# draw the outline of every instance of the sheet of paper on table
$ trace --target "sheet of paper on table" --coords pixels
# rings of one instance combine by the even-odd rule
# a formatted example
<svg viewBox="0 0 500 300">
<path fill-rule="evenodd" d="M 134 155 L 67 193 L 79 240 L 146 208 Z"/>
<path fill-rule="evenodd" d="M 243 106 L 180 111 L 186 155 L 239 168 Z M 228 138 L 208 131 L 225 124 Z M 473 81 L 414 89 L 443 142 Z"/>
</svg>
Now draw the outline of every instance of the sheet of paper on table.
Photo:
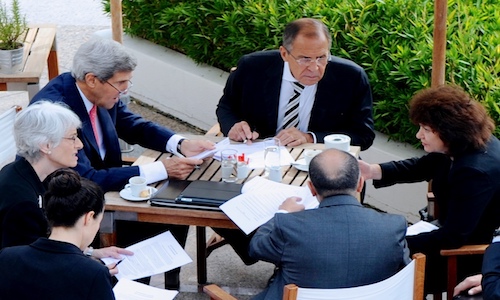
<svg viewBox="0 0 500 300">
<path fill-rule="evenodd" d="M 228 201 L 219 207 L 242 231 L 248 234 L 271 219 L 279 208 L 279 207 L 286 198 L 293 196 L 297 196 L 302 198 L 300 203 L 304 205 L 306 209 L 311 209 L 316 208 L 319 204 L 315 196 L 312 195 L 309 188 L 289 185 L 275 182 L 258 176 L 245 183 L 242 189 L 242 194 Z"/>
<path fill-rule="evenodd" d="M 243 143 L 235 143 L 231 144 L 229 138 L 225 138 L 225 139 L 217 143 L 215 150 L 209 150 L 192 157 L 192 158 L 196 158 L 201 159 L 211 156 L 215 159 L 220 161 L 221 151 L 225 149 L 232 149 L 236 150 L 239 155 L 244 153 L 245 157 L 249 158 L 249 168 L 252 169 L 260 168 L 264 168 L 264 142 L 254 142 L 250 145 Z M 295 162 L 295 161 L 289 152 L 285 147 L 280 147 L 280 158 L 282 166 L 288 166 Z"/>
<path fill-rule="evenodd" d="M 168 271 L 186 264 L 192 262 L 192 260 L 169 231 L 125 248 L 135 253 L 131 256 L 124 256 L 125 258 L 117 267 L 119 271 L 115 278 L 120 280 L 124 278 L 132 280 L 145 277 L 150 276 Z M 117 262 L 121 259 L 107 258 L 101 260 L 107 265 L 111 263 Z"/>
<path fill-rule="evenodd" d="M 415 235 L 426 232 L 429 232 L 434 230 L 439 229 L 439 227 L 431 223 L 424 221 L 418 221 L 418 222 L 408 227 L 407 230 L 406 236 L 410 236 Z"/>
<path fill-rule="evenodd" d="M 123 278 L 114 286 L 113 290 L 116 300 L 173 300 L 178 293 L 178 291 L 168 290 L 162 289 L 147 285 L 134 281 L 127 279 Z"/>
</svg>

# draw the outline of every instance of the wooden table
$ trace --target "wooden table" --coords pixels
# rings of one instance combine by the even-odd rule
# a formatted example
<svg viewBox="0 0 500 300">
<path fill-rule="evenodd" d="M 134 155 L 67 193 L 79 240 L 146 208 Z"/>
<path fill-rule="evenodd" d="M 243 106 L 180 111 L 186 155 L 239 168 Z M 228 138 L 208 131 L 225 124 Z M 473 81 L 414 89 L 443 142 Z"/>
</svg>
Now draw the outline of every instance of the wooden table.
<svg viewBox="0 0 500 300">
<path fill-rule="evenodd" d="M 7 83 L 19 83 L 24 84 L 26 90 L 28 90 L 28 85 L 38 85 L 45 66 L 46 64 L 48 68 L 48 74 L 49 80 L 57 76 L 59 72 L 56 44 L 56 29 L 55 25 L 34 25 L 29 27 L 24 44 L 24 53 L 21 73 L 7 74 L 0 73 L 0 91 L 7 91 Z M 38 87 L 34 92 L 38 91 Z"/>
<path fill-rule="evenodd" d="M 207 283 L 206 262 L 206 226 L 222 228 L 238 228 L 222 211 L 205 211 L 193 209 L 186 209 L 163 207 L 153 207 L 147 202 L 132 202 L 122 199 L 117 192 L 109 192 L 105 194 L 106 204 L 104 218 L 101 224 L 101 238 L 107 243 L 111 245 L 116 243 L 116 234 L 114 224 L 114 220 L 128 220 L 142 222 L 149 222 L 167 224 L 191 225 L 196 226 L 197 252 L 197 269 L 198 283 L 203 284 Z M 199 169 L 193 171 L 188 178 L 188 180 L 196 180 L 217 181 L 221 181 L 220 162 L 210 159 L 203 163 Z M 283 183 L 299 186 L 304 185 L 308 178 L 308 173 L 300 171 L 293 167 L 283 167 Z M 151 150 L 146 150 L 139 158 L 135 164 L 143 164 L 153 162 L 157 160 L 171 156 L 171 154 L 158 152 Z M 323 149 L 323 144 L 305 144 L 297 147 L 289 149 L 292 157 L 296 160 L 300 157 L 305 149 Z M 251 171 L 247 179 L 237 181 L 243 183 L 256 176 L 263 175 L 264 169 L 256 169 Z M 359 147 L 352 147 L 351 152 L 359 154 Z"/>
</svg>

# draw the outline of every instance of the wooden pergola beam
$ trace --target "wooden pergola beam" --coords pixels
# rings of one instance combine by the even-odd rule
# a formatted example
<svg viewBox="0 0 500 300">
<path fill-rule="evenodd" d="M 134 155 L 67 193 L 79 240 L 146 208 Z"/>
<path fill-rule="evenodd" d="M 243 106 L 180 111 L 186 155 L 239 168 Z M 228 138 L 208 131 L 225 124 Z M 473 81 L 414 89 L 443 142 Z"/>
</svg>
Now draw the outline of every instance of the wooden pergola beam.
<svg viewBox="0 0 500 300">
<path fill-rule="evenodd" d="M 447 0 L 435 0 L 434 8 L 434 20 L 433 43 L 433 56 L 432 63 L 431 86 L 434 87 L 442 85 L 445 83 L 446 50 L 446 41 L 447 43 L 446 35 L 447 27 L 446 29 L 447 15 Z"/>
</svg>

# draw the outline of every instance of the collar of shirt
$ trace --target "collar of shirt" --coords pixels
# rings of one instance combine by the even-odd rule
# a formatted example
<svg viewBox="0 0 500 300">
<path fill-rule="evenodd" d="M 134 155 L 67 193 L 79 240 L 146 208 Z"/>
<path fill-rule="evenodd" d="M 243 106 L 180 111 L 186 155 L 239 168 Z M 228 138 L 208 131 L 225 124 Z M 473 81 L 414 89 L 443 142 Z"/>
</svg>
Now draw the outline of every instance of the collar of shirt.
<svg viewBox="0 0 500 300">
<path fill-rule="evenodd" d="M 75 81 L 75 85 L 82 99 L 87 111 L 87 114 L 91 113 L 90 112 L 90 111 L 94 105 L 84 94 L 76 83 Z"/>
</svg>

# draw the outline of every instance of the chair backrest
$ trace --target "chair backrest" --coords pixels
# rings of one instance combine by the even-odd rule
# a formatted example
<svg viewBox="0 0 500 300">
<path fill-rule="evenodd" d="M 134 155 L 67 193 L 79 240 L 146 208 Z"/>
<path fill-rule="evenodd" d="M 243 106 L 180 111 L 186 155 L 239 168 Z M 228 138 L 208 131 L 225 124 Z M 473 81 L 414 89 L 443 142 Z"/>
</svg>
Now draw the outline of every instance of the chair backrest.
<svg viewBox="0 0 500 300">
<path fill-rule="evenodd" d="M 290 284 L 284 287 L 284 293 L 283 300 L 376 300 L 380 299 L 389 300 L 393 299 L 396 300 L 412 300 L 410 299 L 420 300 L 424 298 L 425 255 L 420 253 L 413 255 L 413 259 L 411 263 L 394 275 L 382 281 L 373 284 L 349 288 L 329 289 L 301 288 L 294 284 Z"/>
<path fill-rule="evenodd" d="M 11 162 L 15 159 L 16 152 L 16 148 L 13 129 L 16 113 L 22 109 L 18 106 L 14 106 L 6 111 L 0 115 L 0 169 L 5 165 Z"/>
</svg>

